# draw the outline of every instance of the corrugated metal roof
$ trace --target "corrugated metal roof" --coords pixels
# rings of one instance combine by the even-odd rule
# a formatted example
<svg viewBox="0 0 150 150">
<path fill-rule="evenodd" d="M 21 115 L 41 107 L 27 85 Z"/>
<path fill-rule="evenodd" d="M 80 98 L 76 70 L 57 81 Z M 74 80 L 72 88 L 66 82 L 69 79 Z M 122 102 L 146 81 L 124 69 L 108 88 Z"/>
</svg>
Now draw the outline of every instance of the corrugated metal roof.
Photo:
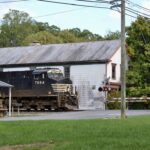
<svg viewBox="0 0 150 150">
<path fill-rule="evenodd" d="M 38 64 L 51 63 L 55 63 L 60 62 L 58 63 L 69 62 L 77 62 L 98 61 L 103 62 L 108 61 L 120 46 L 121 43 L 120 40 L 112 40 L 110 41 L 102 41 L 88 42 L 76 43 L 56 44 L 43 45 L 33 46 L 20 47 L 4 48 L 0 48 L 0 66 L 5 65 L 13 65 L 32 64 Z"/>
<path fill-rule="evenodd" d="M 2 81 L 0 81 L 0 87 L 13 87 L 13 86 L 9 84 Z"/>
</svg>

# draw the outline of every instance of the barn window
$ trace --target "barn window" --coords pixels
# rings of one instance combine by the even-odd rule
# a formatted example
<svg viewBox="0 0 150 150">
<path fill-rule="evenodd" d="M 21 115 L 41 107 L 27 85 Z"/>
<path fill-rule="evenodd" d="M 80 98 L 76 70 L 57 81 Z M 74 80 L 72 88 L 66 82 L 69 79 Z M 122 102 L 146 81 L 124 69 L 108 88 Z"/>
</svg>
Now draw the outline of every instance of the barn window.
<svg viewBox="0 0 150 150">
<path fill-rule="evenodd" d="M 112 79 L 116 79 L 116 64 L 112 63 Z"/>
</svg>

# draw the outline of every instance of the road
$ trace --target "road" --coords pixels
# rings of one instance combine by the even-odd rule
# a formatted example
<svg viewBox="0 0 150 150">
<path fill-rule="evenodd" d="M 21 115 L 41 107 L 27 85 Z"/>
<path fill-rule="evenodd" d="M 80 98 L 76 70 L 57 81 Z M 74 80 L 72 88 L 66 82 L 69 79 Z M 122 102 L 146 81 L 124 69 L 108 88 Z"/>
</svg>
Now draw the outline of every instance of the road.
<svg viewBox="0 0 150 150">
<path fill-rule="evenodd" d="M 8 117 L 0 118 L 0 121 L 9 121 L 26 120 L 72 120 L 89 119 L 107 118 L 119 118 L 120 116 L 120 111 L 118 110 L 92 110 L 88 111 L 81 111 L 63 112 L 31 112 L 23 112 L 18 115 L 16 115 L 12 117 Z M 127 116 L 135 116 L 146 115 L 150 115 L 150 110 L 129 110 L 126 112 Z"/>
</svg>

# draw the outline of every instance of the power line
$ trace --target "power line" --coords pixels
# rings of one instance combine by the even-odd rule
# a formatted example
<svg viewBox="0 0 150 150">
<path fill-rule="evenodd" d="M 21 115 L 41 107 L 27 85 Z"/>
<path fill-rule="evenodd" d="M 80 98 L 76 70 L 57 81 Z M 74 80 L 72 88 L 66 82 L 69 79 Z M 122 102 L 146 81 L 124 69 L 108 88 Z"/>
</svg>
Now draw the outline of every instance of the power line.
<svg viewBox="0 0 150 150">
<path fill-rule="evenodd" d="M 137 15 L 145 17 L 150 18 L 150 14 L 147 14 L 143 12 L 136 10 L 128 7 L 124 7 L 126 8 L 124 9 L 130 13 L 129 15 L 131 16 L 130 14 L 134 14 Z M 112 4 L 114 4 L 110 7 L 113 8 L 117 8 L 117 10 L 119 6 L 120 8 L 120 6 L 121 5 L 116 2 L 120 0 L 114 0 Z M 133 15 L 132 17 L 134 17 Z M 110 1 L 110 3 L 111 3 L 111 2 Z"/>
<path fill-rule="evenodd" d="M 110 4 L 110 1 L 103 0 L 99 1 L 101 0 L 96 1 L 90 0 L 75 0 L 77 1 L 84 2 L 88 2 L 92 3 L 90 2 L 99 3 L 106 3 Z"/>
<path fill-rule="evenodd" d="M 150 12 L 150 9 L 149 9 L 138 4 L 134 3 L 129 0 L 127 0 L 127 2 L 126 3 L 136 7 L 139 8 L 140 8 L 146 11 Z"/>
<path fill-rule="evenodd" d="M 142 35 L 142 37 L 144 41 L 145 44 L 147 44 L 147 42 L 145 37 L 142 31 L 143 30 L 140 30 Z M 129 16 L 133 18 L 138 18 L 129 14 L 125 13 L 128 17 Z M 118 7 L 115 8 L 117 8 L 119 13 L 121 13 L 121 12 Z M 134 12 L 133 12 L 131 13 L 138 14 Z M 134 11 L 134 10 L 129 8 L 129 9 Z M 125 10 L 127 10 L 126 8 Z M 138 10 L 137 12 L 139 12 Z M 129 10 L 128 9 L 128 11 L 129 11 Z M 136 11 L 136 10 L 135 9 L 135 11 Z M 130 10 L 130 12 L 131 12 L 131 11 Z"/>
<path fill-rule="evenodd" d="M 78 1 L 86 2 L 99 3 L 107 3 L 112 4 L 114 5 L 110 8 L 116 7 L 116 8 L 120 7 L 120 4 L 116 3 L 121 0 L 108 1 L 104 0 L 99 1 L 101 0 L 93 0 L 95 1 L 91 0 L 75 0 Z M 133 14 L 139 15 L 145 17 L 149 18 L 150 16 L 150 15 L 140 11 L 127 7 L 125 9 L 129 12 Z M 134 5 L 138 5 L 140 7 L 145 8 L 139 5 L 134 3 Z M 129 2 L 131 1 L 127 0 L 129 4 Z"/>
<path fill-rule="evenodd" d="M 78 6 L 93 8 L 99 8 L 106 9 L 110 9 L 109 7 L 104 7 L 89 5 L 85 5 L 72 3 L 68 3 L 56 1 L 46 0 L 37 0 L 40 1 L 54 3 L 67 5 Z M 150 15 L 144 13 L 128 7 L 126 7 L 126 10 L 131 13 L 137 15 L 138 15 L 149 18 L 150 16 Z M 75 11 L 77 10 L 74 9 L 70 10 L 62 11 L 58 12 L 49 14 L 33 17 L 36 18 L 50 16 L 51 16 L 55 15 L 69 12 Z M 85 2 L 100 3 L 105 3 L 110 4 L 110 1 L 104 0 L 94 0 L 96 1 L 90 0 L 77 0 L 75 1 Z M 126 1 L 128 2 L 126 3 L 131 4 L 140 8 L 144 9 L 148 11 L 150 11 L 150 9 L 143 7 L 142 6 L 132 2 L 128 0 Z M 30 1 L 28 0 L 10 0 L 12 1 L 8 0 L 10 1 L 4 1 L 0 2 L 1 3 L 8 3 L 17 2 Z M 136 17 L 130 14 L 126 13 L 126 15 L 132 17 L 132 18 L 136 18 Z M 112 9 L 111 10 L 115 11 L 120 12 L 119 10 Z"/>
<path fill-rule="evenodd" d="M 40 17 L 54 16 L 54 15 L 63 14 L 63 13 L 73 12 L 74 11 L 80 10 L 87 7 L 92 7 L 92 8 L 101 8 L 101 7 L 97 7 L 97 6 L 90 6 L 88 5 L 88 6 L 87 5 L 82 5 L 84 7 L 79 9 L 71 9 L 71 10 L 59 11 L 60 12 L 50 13 L 50 14 L 45 14 L 40 16 L 36 16 L 32 18 L 40 18 Z M 111 9 L 109 7 L 104 9 L 109 9 L 120 13 L 118 10 L 115 10 L 115 9 Z M 11 2 L 29 1 L 29 0 L 11 1 Z M 137 18 L 131 15 L 126 13 L 126 15 L 130 16 L 130 17 Z M 0 2 L 0 3 L 3 3 L 3 2 Z M 40 0 L 41 1 L 41 0 Z M 8 1 L 7 2 L 8 2 Z M 9 1 L 10 2 L 10 1 Z M 78 6 L 78 5 L 77 5 Z M 103 8 L 103 7 L 102 7 Z"/>
<path fill-rule="evenodd" d="M 64 11 L 54 12 L 56 13 L 45 14 L 40 16 L 36 16 L 32 18 L 38 18 L 43 17 L 52 16 L 65 13 L 76 11 L 80 10 L 84 8 L 85 8 L 84 6 L 83 8 L 77 9 L 68 10 Z M 130 14 L 126 13 L 127 16 L 137 19 L 135 18 L 138 18 Z M 113 11 L 117 11 L 115 12 L 121 13 L 120 10 L 111 9 Z"/>
<path fill-rule="evenodd" d="M 125 12 L 125 15 L 136 19 L 137 17 L 134 16 Z M 120 11 L 118 7 L 116 7 L 117 9 L 116 11 L 119 13 L 121 13 L 121 9 Z M 117 2 L 116 3 L 118 5 L 119 5 Z M 115 3 L 114 3 L 114 4 L 115 4 Z M 115 7 L 114 7 L 114 8 L 115 8 Z"/>
<path fill-rule="evenodd" d="M 19 2 L 28 1 L 30 0 L 13 0 L 11 1 L 1 1 L 0 3 L 8 3 Z"/>
<path fill-rule="evenodd" d="M 84 7 L 82 8 L 76 9 L 66 10 L 53 13 L 45 14 L 46 15 L 36 16 L 32 18 L 38 18 L 43 17 L 52 16 L 60 14 L 62 14 L 66 13 L 80 10 L 84 8 L 86 7 Z"/>
<path fill-rule="evenodd" d="M 105 9 L 112 10 L 118 12 L 117 10 L 113 9 L 112 9 L 109 7 L 103 7 L 91 5 L 85 5 L 73 3 L 69 3 L 56 1 L 46 0 L 38 0 L 36 1 L 46 2 L 60 4 L 65 5 L 78 6 L 83 7 L 87 8 L 85 7 L 90 8 L 96 8 Z M 50 16 L 58 14 L 61 14 L 61 12 L 57 12 L 53 14 L 43 15 L 43 17 L 46 16 L 50 15 Z M 36 16 L 39 17 L 41 16 Z M 62 13 L 63 13 L 63 12 L 62 11 Z"/>
<path fill-rule="evenodd" d="M 136 10 L 128 7 L 124 7 L 126 8 L 124 9 L 132 14 L 138 15 L 149 18 L 150 16 L 149 14 Z M 113 2 L 113 6 L 110 8 L 116 8 L 120 7 L 120 4 L 117 3 L 117 0 L 116 0 L 114 1 Z M 120 0 L 118 0 L 118 1 L 119 1 Z"/>
<path fill-rule="evenodd" d="M 150 15 L 148 14 L 143 13 L 134 9 L 132 9 L 128 7 L 126 7 L 126 10 L 134 14 L 139 15 L 145 17 L 150 18 Z"/>
<path fill-rule="evenodd" d="M 112 9 L 108 7 L 104 7 L 91 5 L 86 5 L 73 3 L 69 3 L 57 1 L 45 0 L 39 0 L 37 1 L 46 2 L 60 4 L 66 5 L 77 6 L 85 7 L 94 8 L 109 9 L 117 12 L 121 12 L 118 10 Z M 126 11 L 130 12 L 125 14 L 128 16 L 136 19 L 137 17 L 132 15 L 132 14 L 141 16 L 149 18 L 150 16 L 150 15 L 146 14 L 136 10 L 132 9 L 128 7 L 126 7 Z M 50 16 L 59 14 L 64 13 L 66 13 L 74 10 L 68 10 L 70 11 L 66 11 L 58 12 L 54 13 L 41 16 L 37 16 L 37 18 L 40 17 Z M 85 0 L 76 0 L 79 1 L 83 1 L 87 2 L 85 1 L 90 1 L 94 3 L 97 2 L 105 2 L 103 1 L 107 2 L 104 0 L 100 1 L 100 0 L 99 1 Z M 110 4 L 110 1 L 109 2 Z"/>
<path fill-rule="evenodd" d="M 105 7 L 101 6 L 103 7 L 98 6 L 88 5 L 79 4 L 73 3 L 69 3 L 56 1 L 46 0 L 37 0 L 43 2 L 47 2 L 52 3 L 65 5 L 78 6 L 84 7 L 95 8 L 107 9 L 111 9 L 108 7 L 103 6 Z"/>
<path fill-rule="evenodd" d="M 112 9 L 109 7 L 103 7 L 91 5 L 85 5 L 73 3 L 69 3 L 56 1 L 46 0 L 38 0 L 36 1 L 46 2 L 60 4 L 67 5 L 78 6 L 92 8 L 98 8 L 112 10 L 118 12 L 117 10 L 113 9 Z M 55 15 L 57 13 L 53 14 L 49 14 L 51 15 Z M 58 13 L 59 13 L 59 12 L 58 11 Z M 61 12 L 60 11 L 60 13 L 61 13 Z M 46 16 L 46 15 L 45 14 L 45 16 Z"/>
<path fill-rule="evenodd" d="M 125 15 L 135 19 L 138 17 L 132 15 L 128 13 L 125 13 Z M 117 11 L 120 13 L 121 13 L 121 11 Z"/>
</svg>

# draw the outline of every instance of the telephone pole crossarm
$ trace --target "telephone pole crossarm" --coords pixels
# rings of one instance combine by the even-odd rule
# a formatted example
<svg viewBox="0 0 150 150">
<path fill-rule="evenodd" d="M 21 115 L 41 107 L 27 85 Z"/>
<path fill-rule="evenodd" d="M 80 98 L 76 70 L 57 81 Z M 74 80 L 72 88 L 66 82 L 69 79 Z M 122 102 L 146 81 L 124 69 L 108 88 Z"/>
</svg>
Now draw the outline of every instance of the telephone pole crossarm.
<svg viewBox="0 0 150 150">
<path fill-rule="evenodd" d="M 117 4 L 110 7 L 112 9 L 117 7 L 121 7 L 121 4 Z"/>
</svg>

